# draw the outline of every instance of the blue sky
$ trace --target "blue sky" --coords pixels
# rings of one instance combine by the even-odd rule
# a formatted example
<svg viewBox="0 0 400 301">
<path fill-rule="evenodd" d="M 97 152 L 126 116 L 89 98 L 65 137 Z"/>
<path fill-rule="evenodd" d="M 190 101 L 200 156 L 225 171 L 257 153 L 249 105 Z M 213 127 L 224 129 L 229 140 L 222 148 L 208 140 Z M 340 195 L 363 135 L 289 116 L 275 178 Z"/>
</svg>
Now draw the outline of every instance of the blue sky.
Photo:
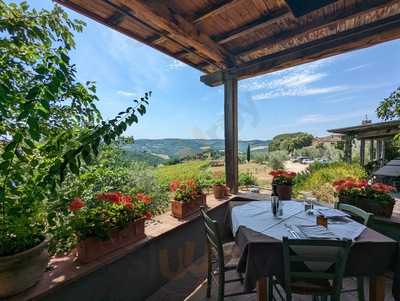
<svg viewBox="0 0 400 301">
<path fill-rule="evenodd" d="M 400 39 L 365 49 L 356 51 L 255 78 L 239 81 L 239 138 L 243 140 L 252 139 L 268 139 L 277 134 L 298 131 L 306 131 L 318 136 L 326 135 L 326 129 L 359 124 L 366 114 L 372 121 L 377 121 L 375 110 L 378 104 L 400 85 Z M 76 49 L 71 53 L 72 61 L 77 65 L 78 79 L 82 81 L 93 80 L 97 82 L 99 101 L 98 106 L 105 118 L 110 118 L 129 105 L 132 98 L 149 90 L 154 93 L 147 113 L 138 124 L 128 129 L 127 134 L 138 138 L 223 138 L 223 87 L 214 88 L 208 87 L 199 81 L 202 73 L 155 50 L 87 18 L 65 9 L 72 17 L 84 20 L 88 24 L 83 33 L 76 34 Z M 51 8 L 53 4 L 50 0 L 27 0 L 29 4 L 36 8 Z"/>
</svg>

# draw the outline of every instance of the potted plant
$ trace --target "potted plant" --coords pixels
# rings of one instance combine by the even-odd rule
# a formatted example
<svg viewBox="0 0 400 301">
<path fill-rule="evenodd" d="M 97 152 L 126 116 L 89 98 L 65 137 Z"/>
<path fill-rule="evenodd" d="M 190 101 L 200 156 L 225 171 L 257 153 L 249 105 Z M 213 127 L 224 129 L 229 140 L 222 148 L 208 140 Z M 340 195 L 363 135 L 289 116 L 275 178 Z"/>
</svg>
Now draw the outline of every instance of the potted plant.
<svg viewBox="0 0 400 301">
<path fill-rule="evenodd" d="M 201 206 L 206 206 L 206 195 L 202 192 L 202 188 L 196 180 L 191 179 L 185 182 L 175 181 L 171 182 L 170 187 L 171 191 L 174 192 L 174 197 L 171 203 L 171 207 L 172 215 L 178 219 L 182 219 L 187 217 L 199 211 Z"/>
<path fill-rule="evenodd" d="M 395 201 L 389 193 L 395 191 L 395 187 L 381 183 L 370 183 L 366 180 L 355 179 L 351 178 L 345 178 L 347 179 L 336 180 L 333 184 L 336 190 L 339 202 L 342 203 L 346 203 L 360 208 L 366 211 L 374 214 L 378 216 L 391 217 Z"/>
<path fill-rule="evenodd" d="M 273 192 L 273 193 L 278 196 L 280 200 L 289 200 L 291 199 L 292 191 L 293 180 L 297 173 L 293 172 L 289 172 L 284 170 L 274 170 L 269 173 L 273 176 L 272 184 Z"/>
<path fill-rule="evenodd" d="M 226 186 L 225 184 L 224 173 L 220 171 L 218 171 L 213 173 L 212 184 L 213 193 L 215 198 L 217 199 L 221 199 L 228 195 L 229 195 L 229 190 Z"/>
<path fill-rule="evenodd" d="M 138 121 L 138 115 L 145 114 L 150 94 L 146 95 L 113 119 L 104 122 L 96 106 L 97 99 L 95 83 L 91 82 L 81 83 L 77 81 L 75 65 L 71 63 L 69 52 L 75 45 L 72 30 L 79 32 L 83 29 L 83 22 L 75 20 L 70 20 L 67 15 L 58 5 L 51 10 L 31 10 L 26 2 L 16 5 L 0 1 L 0 20 L 2 32 L 2 50 L 0 74 L 0 253 L 0 299 L 19 293 L 38 282 L 48 263 L 47 232 L 56 227 L 54 217 L 57 212 L 50 210 L 51 206 L 64 198 L 60 189 L 66 177 L 79 174 L 80 170 L 93 162 L 102 145 L 115 141 L 125 130 L 128 126 Z"/>
<path fill-rule="evenodd" d="M 106 192 L 97 195 L 85 202 L 80 198 L 74 198 L 71 202 L 69 206 L 72 215 L 71 220 L 71 224 L 78 238 L 77 253 L 78 260 L 83 263 L 87 263 L 127 245 L 134 243 L 146 237 L 144 230 L 144 226 L 145 219 L 151 218 L 151 214 L 149 210 L 149 206 L 151 202 L 151 198 L 143 193 L 138 193 L 133 197 L 125 195 L 120 192 Z"/>
</svg>

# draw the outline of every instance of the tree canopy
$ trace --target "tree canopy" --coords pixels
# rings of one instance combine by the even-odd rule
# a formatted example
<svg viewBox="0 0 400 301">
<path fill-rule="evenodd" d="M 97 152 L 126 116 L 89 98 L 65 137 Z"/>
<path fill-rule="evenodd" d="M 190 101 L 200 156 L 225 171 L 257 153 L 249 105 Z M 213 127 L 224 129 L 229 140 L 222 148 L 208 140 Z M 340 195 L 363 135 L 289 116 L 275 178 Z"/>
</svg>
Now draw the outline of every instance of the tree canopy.
<svg viewBox="0 0 400 301">
<path fill-rule="evenodd" d="M 290 133 L 278 135 L 273 138 L 271 143 L 269 145 L 269 151 L 285 150 L 291 153 L 295 150 L 306 146 L 310 146 L 312 144 L 313 136 L 310 134 L 302 132 L 298 132 L 294 133 Z"/>
</svg>

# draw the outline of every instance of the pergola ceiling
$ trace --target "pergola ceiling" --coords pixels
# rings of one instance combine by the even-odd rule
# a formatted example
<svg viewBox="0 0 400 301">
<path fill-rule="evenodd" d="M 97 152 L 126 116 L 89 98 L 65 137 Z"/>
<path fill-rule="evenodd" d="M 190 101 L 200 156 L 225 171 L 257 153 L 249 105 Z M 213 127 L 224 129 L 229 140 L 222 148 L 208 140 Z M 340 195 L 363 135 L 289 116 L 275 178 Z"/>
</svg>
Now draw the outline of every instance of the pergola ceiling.
<svg viewBox="0 0 400 301">
<path fill-rule="evenodd" d="M 205 73 L 201 81 L 211 86 L 221 85 L 226 75 L 230 74 L 240 79 L 274 71 L 352 50 L 369 46 L 400 37 L 400 0 L 323 0 L 319 1 L 295 0 L 127 0 L 55 0 L 61 4 L 113 28 L 152 47 L 200 70 Z"/>
</svg>

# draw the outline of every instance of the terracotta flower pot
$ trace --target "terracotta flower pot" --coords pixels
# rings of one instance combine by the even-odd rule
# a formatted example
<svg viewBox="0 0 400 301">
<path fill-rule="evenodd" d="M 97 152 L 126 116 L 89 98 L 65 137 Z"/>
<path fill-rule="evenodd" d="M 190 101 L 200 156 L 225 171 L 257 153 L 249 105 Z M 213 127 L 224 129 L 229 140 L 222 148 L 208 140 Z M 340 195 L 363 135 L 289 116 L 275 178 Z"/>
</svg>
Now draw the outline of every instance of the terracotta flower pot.
<svg viewBox="0 0 400 301">
<path fill-rule="evenodd" d="M 188 202 L 182 202 L 174 200 L 171 201 L 171 208 L 172 214 L 175 218 L 182 219 L 183 219 L 199 211 L 201 206 L 205 206 L 206 204 L 206 195 L 204 194 L 200 194 L 195 200 Z"/>
<path fill-rule="evenodd" d="M 292 185 L 288 185 L 278 184 L 275 187 L 276 194 L 277 194 L 280 200 L 289 200 L 291 199 L 292 191 Z"/>
<path fill-rule="evenodd" d="M 82 263 L 88 263 L 93 261 L 103 256 L 123 247 L 136 242 L 145 238 L 146 236 L 144 232 L 145 227 L 144 223 L 146 218 L 141 218 L 128 224 L 124 229 L 116 231 L 112 234 L 110 239 L 106 240 L 102 240 L 92 237 L 80 241 L 77 247 L 77 251 L 78 261 Z"/>
<path fill-rule="evenodd" d="M 46 269 L 49 261 L 48 248 L 48 241 L 47 239 L 35 247 L 11 256 L 0 256 L 0 299 L 17 294 L 35 285 L 41 278 Z"/>
<path fill-rule="evenodd" d="M 350 200 L 343 196 L 339 195 L 339 203 L 344 203 L 352 205 L 364 210 L 377 216 L 388 217 L 389 219 L 392 215 L 393 210 L 395 202 L 394 200 L 390 203 L 385 204 L 379 203 L 373 200 L 370 200 L 364 197 L 359 197 L 358 199 L 354 200 Z"/>
<path fill-rule="evenodd" d="M 217 185 L 213 185 L 213 193 L 215 198 L 217 199 L 221 199 L 225 197 L 226 193 L 226 187 L 225 185 L 215 184 Z"/>
</svg>

